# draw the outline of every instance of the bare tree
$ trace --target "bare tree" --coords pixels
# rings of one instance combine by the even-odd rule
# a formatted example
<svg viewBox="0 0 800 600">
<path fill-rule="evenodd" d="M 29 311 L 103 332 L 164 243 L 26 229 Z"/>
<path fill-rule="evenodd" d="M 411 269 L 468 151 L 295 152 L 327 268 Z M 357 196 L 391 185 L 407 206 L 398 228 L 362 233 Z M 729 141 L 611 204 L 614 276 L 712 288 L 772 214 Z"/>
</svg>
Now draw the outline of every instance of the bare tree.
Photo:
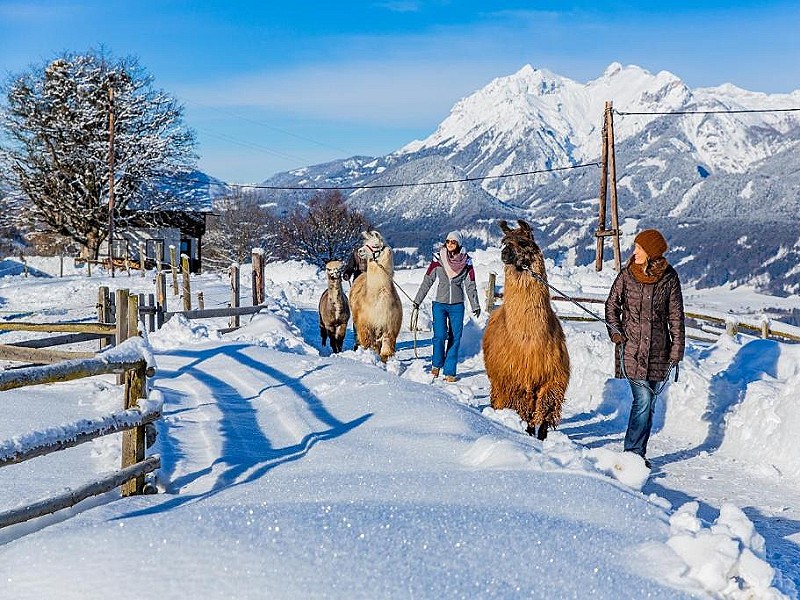
<svg viewBox="0 0 800 600">
<path fill-rule="evenodd" d="M 214 212 L 207 217 L 207 226 L 202 248 L 204 267 L 212 269 L 224 270 L 234 263 L 243 263 L 249 261 L 252 249 L 257 247 L 263 249 L 265 260 L 275 259 L 274 247 L 276 220 L 270 211 L 259 205 L 252 194 L 245 193 L 221 199 L 215 203 Z"/>
<path fill-rule="evenodd" d="M 277 232 L 277 244 L 280 255 L 284 258 L 302 259 L 320 266 L 333 259 L 345 261 L 361 238 L 361 232 L 369 228 L 366 218 L 360 213 L 350 209 L 339 191 L 332 190 L 315 195 L 309 202 L 308 207 L 299 207 L 278 223 Z"/>
<path fill-rule="evenodd" d="M 128 206 L 144 205 L 151 209 L 171 203 L 181 185 L 174 183 L 186 177 L 195 161 L 193 133 L 182 126 L 182 107 L 166 93 L 153 88 L 152 80 L 133 58 L 113 60 L 103 52 L 92 51 L 82 55 L 66 53 L 42 66 L 11 77 L 2 90 L 5 102 L 0 108 L 0 156 L 0 176 L 5 176 L 15 193 L 19 211 L 31 222 L 39 221 L 82 245 L 87 256 L 95 259 L 100 245 L 107 235 L 110 181 L 110 163 L 114 164 L 113 179 L 115 219 L 122 219 Z M 112 113 L 113 117 L 113 162 L 109 151 Z"/>
</svg>

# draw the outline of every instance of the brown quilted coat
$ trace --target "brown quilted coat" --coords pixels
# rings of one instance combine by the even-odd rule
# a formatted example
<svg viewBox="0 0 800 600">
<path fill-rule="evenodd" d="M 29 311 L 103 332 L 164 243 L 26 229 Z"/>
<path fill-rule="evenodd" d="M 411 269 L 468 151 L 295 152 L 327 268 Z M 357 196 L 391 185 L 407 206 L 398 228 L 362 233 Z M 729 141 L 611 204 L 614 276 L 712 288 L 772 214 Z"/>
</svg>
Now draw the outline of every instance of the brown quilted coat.
<svg viewBox="0 0 800 600">
<path fill-rule="evenodd" d="M 654 283 L 642 283 L 635 278 L 629 265 L 624 268 L 615 279 L 605 305 L 605 315 L 607 322 L 624 332 L 624 363 L 628 378 L 653 381 L 662 380 L 667 376 L 670 362 L 677 363 L 683 358 L 685 346 L 685 330 L 682 292 L 678 274 L 672 266 L 668 266 L 659 280 Z M 618 379 L 624 376 L 621 369 L 618 343 L 615 348 L 615 375 Z M 609 327 L 609 335 L 615 332 Z"/>
</svg>

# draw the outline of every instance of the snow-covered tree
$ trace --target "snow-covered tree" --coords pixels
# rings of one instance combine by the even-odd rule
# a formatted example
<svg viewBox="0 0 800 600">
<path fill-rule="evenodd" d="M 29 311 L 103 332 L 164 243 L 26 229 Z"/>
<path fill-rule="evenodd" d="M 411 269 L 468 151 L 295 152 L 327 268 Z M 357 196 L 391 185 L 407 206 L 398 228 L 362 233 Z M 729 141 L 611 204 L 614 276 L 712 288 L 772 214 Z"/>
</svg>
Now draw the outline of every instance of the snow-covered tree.
<svg viewBox="0 0 800 600">
<path fill-rule="evenodd" d="M 278 223 L 277 232 L 278 251 L 285 258 L 293 258 L 305 260 L 321 267 L 328 261 L 336 259 L 345 262 L 356 245 L 361 242 L 361 232 L 369 228 L 366 218 L 360 213 L 349 208 L 346 204 L 340 192 L 334 190 L 316 194 L 309 202 L 308 207 L 298 207 Z"/>
<path fill-rule="evenodd" d="M 113 113 L 114 219 L 122 227 L 128 207 L 171 208 L 175 193 L 195 162 L 193 133 L 182 125 L 183 108 L 169 94 L 153 87 L 151 78 L 134 58 L 113 59 L 103 51 L 90 51 L 85 54 L 66 53 L 40 67 L 10 77 L 3 87 L 0 109 L 0 175 L 5 177 L 15 193 L 21 216 L 28 221 L 44 224 L 54 231 L 71 238 L 83 246 L 85 256 L 96 258 L 100 244 L 108 236 L 110 183 L 111 117 Z"/>
<path fill-rule="evenodd" d="M 221 270 L 226 269 L 233 263 L 241 264 L 250 260 L 253 247 L 264 249 L 264 258 L 268 261 L 274 258 L 274 244 L 276 221 L 274 216 L 266 209 L 259 205 L 253 194 L 241 193 L 240 194 L 223 198 L 215 202 L 214 212 L 207 217 L 207 225 L 202 248 L 204 268 Z"/>
</svg>

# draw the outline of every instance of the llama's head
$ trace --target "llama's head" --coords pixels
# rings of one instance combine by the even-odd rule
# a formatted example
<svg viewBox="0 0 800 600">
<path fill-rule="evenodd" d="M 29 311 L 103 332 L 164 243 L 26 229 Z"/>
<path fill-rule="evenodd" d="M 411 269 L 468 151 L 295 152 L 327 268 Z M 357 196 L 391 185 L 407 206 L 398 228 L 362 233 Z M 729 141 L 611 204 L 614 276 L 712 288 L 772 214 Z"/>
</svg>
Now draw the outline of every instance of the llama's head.
<svg viewBox="0 0 800 600">
<path fill-rule="evenodd" d="M 337 260 L 333 260 L 326 263 L 325 267 L 327 279 L 329 283 L 333 283 L 337 281 L 341 281 L 342 277 L 343 266 L 341 261 Z"/>
<path fill-rule="evenodd" d="M 541 250 L 534 240 L 531 229 L 528 223 L 522 220 L 518 220 L 519 228 L 511 228 L 505 220 L 500 220 L 499 225 L 504 233 L 501 243 L 502 247 L 501 258 L 503 263 L 514 267 L 517 272 L 526 271 L 532 271 L 540 275 L 544 275 L 544 262 Z"/>
<path fill-rule="evenodd" d="M 362 246 L 357 250 L 360 257 L 368 262 L 377 261 L 387 246 L 382 235 L 376 230 L 366 231 L 361 233 L 364 240 Z"/>
</svg>

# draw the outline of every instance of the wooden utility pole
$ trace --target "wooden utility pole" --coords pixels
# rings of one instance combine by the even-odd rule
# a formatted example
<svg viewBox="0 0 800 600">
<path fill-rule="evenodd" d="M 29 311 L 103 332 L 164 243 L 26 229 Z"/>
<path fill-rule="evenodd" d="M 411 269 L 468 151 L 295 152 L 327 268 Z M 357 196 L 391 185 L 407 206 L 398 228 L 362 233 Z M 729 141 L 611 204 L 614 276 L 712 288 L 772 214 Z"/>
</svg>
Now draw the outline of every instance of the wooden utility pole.
<svg viewBox="0 0 800 600">
<path fill-rule="evenodd" d="M 114 223 L 113 212 L 114 214 L 114 156 L 115 152 L 114 147 L 114 132 L 115 128 L 114 119 L 114 92 L 113 87 L 109 86 L 109 154 L 108 158 L 109 168 L 109 188 L 108 211 L 108 253 L 110 266 L 111 276 L 115 277 L 113 249 Z"/>
<path fill-rule="evenodd" d="M 608 100 L 605 104 L 604 119 L 602 130 L 601 161 L 601 175 L 599 201 L 599 211 L 598 228 L 595 233 L 596 239 L 596 270 L 601 272 L 603 263 L 604 241 L 605 237 L 612 237 L 616 271 L 621 270 L 621 265 L 617 195 L 617 187 L 615 159 L 613 119 L 613 103 Z M 606 210 L 609 179 L 611 191 L 611 229 L 606 229 Z"/>
</svg>

